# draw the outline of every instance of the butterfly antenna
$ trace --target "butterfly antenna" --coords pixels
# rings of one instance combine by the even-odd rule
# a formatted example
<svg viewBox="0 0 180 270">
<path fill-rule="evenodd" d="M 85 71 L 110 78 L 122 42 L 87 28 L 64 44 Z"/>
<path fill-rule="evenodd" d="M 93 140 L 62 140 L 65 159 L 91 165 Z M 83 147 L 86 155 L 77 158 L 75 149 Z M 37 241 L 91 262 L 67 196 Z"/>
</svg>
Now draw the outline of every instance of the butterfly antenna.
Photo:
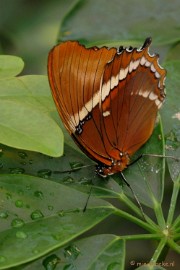
<svg viewBox="0 0 180 270">
<path fill-rule="evenodd" d="M 67 170 L 57 171 L 53 171 L 54 174 L 67 173 L 69 173 L 77 171 L 81 169 L 89 167 L 94 166 L 94 164 L 88 164 L 90 165 L 85 165 L 71 169 Z"/>
<path fill-rule="evenodd" d="M 142 156 L 149 156 L 156 157 L 167 158 L 174 159 L 176 161 L 180 161 L 180 158 L 169 155 L 165 156 L 167 155 L 150 154 L 142 154 Z"/>
<path fill-rule="evenodd" d="M 142 206 L 138 198 L 130 185 L 127 181 L 123 173 L 121 171 L 120 173 L 123 180 L 127 186 L 131 191 L 131 192 L 133 195 L 133 196 L 137 203 L 142 214 L 143 219 L 146 221 L 145 214 L 143 210 Z"/>
<path fill-rule="evenodd" d="M 92 192 L 92 185 L 91 185 L 89 193 L 84 207 L 83 210 L 83 212 L 85 212 L 87 208 L 88 203 Z"/>
<path fill-rule="evenodd" d="M 175 156 L 166 155 L 168 156 L 164 155 L 152 154 L 142 154 L 139 156 L 133 161 L 127 166 L 129 166 L 133 165 L 135 163 L 143 157 L 145 156 L 156 157 L 167 158 L 174 159 L 176 161 L 180 161 L 180 158 L 174 157 Z"/>
</svg>

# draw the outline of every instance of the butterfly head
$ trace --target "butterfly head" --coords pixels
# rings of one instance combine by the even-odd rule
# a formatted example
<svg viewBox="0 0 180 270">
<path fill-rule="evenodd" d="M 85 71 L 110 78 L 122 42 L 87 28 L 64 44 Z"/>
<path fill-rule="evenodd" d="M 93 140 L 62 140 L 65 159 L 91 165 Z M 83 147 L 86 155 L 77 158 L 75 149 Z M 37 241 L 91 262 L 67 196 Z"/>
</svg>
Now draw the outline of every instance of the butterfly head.
<svg viewBox="0 0 180 270">
<path fill-rule="evenodd" d="M 103 164 L 98 164 L 96 167 L 96 173 L 101 176 L 104 177 L 106 177 L 122 171 L 128 166 L 130 162 L 130 158 L 128 154 L 129 153 L 124 153 L 120 151 L 119 154 L 119 159 L 115 159 L 111 158 L 111 164 L 110 166 Z"/>
</svg>

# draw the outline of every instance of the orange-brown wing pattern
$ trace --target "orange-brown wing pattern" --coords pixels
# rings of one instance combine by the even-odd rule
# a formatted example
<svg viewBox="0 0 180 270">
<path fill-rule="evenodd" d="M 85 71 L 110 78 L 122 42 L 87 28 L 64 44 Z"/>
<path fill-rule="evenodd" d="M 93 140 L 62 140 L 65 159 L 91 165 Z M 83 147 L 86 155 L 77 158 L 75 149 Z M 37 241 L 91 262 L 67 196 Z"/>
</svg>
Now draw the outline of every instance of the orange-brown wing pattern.
<svg viewBox="0 0 180 270">
<path fill-rule="evenodd" d="M 126 153 L 130 156 L 142 146 L 148 139 L 152 133 L 157 113 L 165 97 L 164 90 L 164 82 L 166 71 L 159 66 L 157 55 L 150 55 L 148 51 L 151 40 L 146 38 L 145 44 L 139 49 L 133 48 L 118 50 L 114 48 L 109 49 L 105 47 L 99 49 L 95 47 L 87 49 L 75 41 L 71 41 L 65 42 L 53 48 L 49 54 L 48 67 L 48 74 L 53 96 L 59 113 L 67 129 L 77 143 L 85 153 L 95 160 L 111 167 L 112 161 L 120 160 L 120 153 Z"/>
<path fill-rule="evenodd" d="M 69 132 L 74 138 L 77 143 L 96 159 L 98 159 L 98 155 L 107 158 L 107 155 L 104 144 L 102 139 L 99 121 L 100 121 L 100 112 L 99 110 L 94 113 L 92 113 L 94 107 L 98 106 L 100 98 L 100 84 L 105 65 L 112 60 L 116 52 L 115 48 L 108 49 L 104 47 L 100 49 L 95 47 L 88 49 L 74 41 L 70 41 L 61 44 L 53 48 L 49 54 L 48 65 L 48 74 L 53 96 L 56 106 L 65 126 Z M 87 121 L 88 125 L 83 125 L 84 121 Z"/>
<path fill-rule="evenodd" d="M 125 50 L 121 54 L 116 54 L 113 60 L 106 65 L 103 77 L 101 109 L 102 113 L 102 129 L 103 139 L 106 143 L 107 151 L 111 157 L 118 160 L 119 152 L 127 152 L 130 156 L 142 146 L 149 138 L 152 133 L 157 114 L 157 112 L 161 106 L 165 98 L 164 87 L 164 82 L 166 71 L 158 65 L 158 55 L 151 56 L 148 51 L 150 43 L 150 39 L 149 42 L 146 42 L 142 48 L 138 50 L 137 49 Z"/>
</svg>

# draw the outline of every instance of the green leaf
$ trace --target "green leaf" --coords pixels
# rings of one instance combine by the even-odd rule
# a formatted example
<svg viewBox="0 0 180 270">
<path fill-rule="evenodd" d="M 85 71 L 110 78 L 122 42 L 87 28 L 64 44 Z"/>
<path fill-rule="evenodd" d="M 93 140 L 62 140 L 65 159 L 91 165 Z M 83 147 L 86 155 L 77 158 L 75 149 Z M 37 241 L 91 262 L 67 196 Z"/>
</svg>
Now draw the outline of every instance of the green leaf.
<svg viewBox="0 0 180 270">
<path fill-rule="evenodd" d="M 0 215 L 1 222 L 0 227 L 0 269 L 3 269 L 31 261 L 67 243 L 79 235 L 88 230 L 114 212 L 114 208 L 108 203 L 102 200 L 91 198 L 86 213 L 82 211 L 87 199 L 87 195 L 60 184 L 38 178 L 22 175 L 0 175 L 1 206 Z"/>
<path fill-rule="evenodd" d="M 56 110 L 51 96 L 47 78 L 46 76 L 21 76 L 23 77 L 1 79 L 0 82 L 0 142 L 2 143 L 16 148 L 37 151 L 52 156 L 61 156 L 63 153 L 63 135 L 61 130 L 50 114 Z"/>
<path fill-rule="evenodd" d="M 24 64 L 23 60 L 20 58 L 15 56 L 5 55 L 0 55 L 0 79 L 2 78 L 6 78 L 15 76 L 19 74 L 23 70 Z"/>
<path fill-rule="evenodd" d="M 21 172 L 32 175 L 36 175 L 47 178 L 51 178 L 53 180 L 72 187 L 84 192 L 89 193 L 90 187 L 93 183 L 92 194 L 102 198 L 118 198 L 123 191 L 131 197 L 133 197 L 129 189 L 118 174 L 105 179 L 96 175 L 95 172 L 95 164 L 90 159 L 70 145 L 65 144 L 64 155 L 60 158 L 56 158 L 50 159 L 50 158 L 37 153 L 25 152 L 25 158 L 21 151 L 15 150 L 2 146 L 2 156 L 1 161 L 4 165 L 1 169 L 1 173 L 16 172 Z M 142 158 L 137 162 L 131 166 L 128 167 L 124 172 L 127 181 L 131 186 L 138 197 L 140 202 L 150 207 L 154 207 L 154 201 L 161 203 L 163 195 L 164 163 L 166 159 L 146 156 Z M 149 141 L 138 151 L 134 157 L 134 159 L 143 153 L 144 154 L 163 154 L 164 148 L 163 136 L 160 123 L 155 129 L 153 134 Z M 72 164 L 77 164 L 80 169 L 70 173 L 68 171 L 72 169 Z"/>
<path fill-rule="evenodd" d="M 137 196 L 140 202 L 152 208 L 153 208 L 155 202 L 161 203 L 163 198 L 164 186 L 165 161 L 166 160 L 160 157 L 148 156 L 144 156 L 134 164 L 124 171 L 124 174 L 128 183 L 130 184 L 133 190 Z M 156 126 L 152 135 L 148 142 L 136 153 L 133 159 L 135 159 L 142 154 L 151 154 L 164 155 L 164 145 L 162 129 L 161 122 Z M 128 187 L 125 184 L 124 187 L 125 190 L 131 197 L 132 195 Z"/>
<path fill-rule="evenodd" d="M 108 1 L 105 0 L 97 1 L 95 6 L 94 1 L 88 0 L 84 1 L 77 1 L 77 5 L 72 9 L 69 10 L 66 15 L 61 26 L 61 31 L 59 34 L 59 39 L 64 40 L 69 40 L 73 39 L 82 41 L 83 43 L 87 43 L 99 40 L 103 41 L 106 40 L 110 41 L 114 40 L 119 41 L 119 45 L 124 45 L 123 41 L 133 41 L 144 40 L 145 37 L 152 36 L 155 44 L 160 44 L 165 43 L 167 44 L 175 42 L 179 40 L 179 30 L 177 26 L 177 22 L 179 6 L 179 2 L 175 1 L 173 5 L 167 0 L 160 0 L 155 5 L 153 1 L 146 2 L 145 5 L 143 0 L 137 0 L 135 6 L 133 0 L 129 0 L 125 2 L 119 2 L 118 0 Z M 169 18 L 169 11 L 171 8 L 171 21 Z"/>
<path fill-rule="evenodd" d="M 48 266 L 53 265 L 53 260 L 58 258 L 58 262 L 55 269 L 66 269 L 66 267 L 69 269 L 75 269 L 82 270 L 87 269 L 92 270 L 96 269 L 101 270 L 108 269 L 119 270 L 124 269 L 125 251 L 125 246 L 124 241 L 113 235 L 103 234 L 99 235 L 93 236 L 76 241 L 72 243 L 68 246 L 66 246 L 45 257 L 22 268 L 20 268 L 24 270 L 35 269 L 43 270 L 43 264 L 48 270 Z"/>
<path fill-rule="evenodd" d="M 166 85 L 167 89 L 167 94 L 166 101 L 163 107 L 162 112 L 162 119 L 165 124 L 166 142 L 166 154 L 169 155 L 180 158 L 180 106 L 179 99 L 176 97 L 179 97 L 180 81 L 180 76 L 179 78 L 180 70 L 180 61 L 178 60 L 176 61 L 170 61 L 165 63 L 165 65 L 167 69 L 167 81 Z M 175 180 L 178 176 L 180 172 L 180 161 L 176 161 L 172 159 L 168 158 L 167 161 L 170 173 L 173 180 Z"/>
<path fill-rule="evenodd" d="M 166 270 L 167 268 L 166 269 L 162 267 L 157 265 L 158 266 L 148 265 L 144 265 L 135 269 L 140 270 Z"/>
</svg>

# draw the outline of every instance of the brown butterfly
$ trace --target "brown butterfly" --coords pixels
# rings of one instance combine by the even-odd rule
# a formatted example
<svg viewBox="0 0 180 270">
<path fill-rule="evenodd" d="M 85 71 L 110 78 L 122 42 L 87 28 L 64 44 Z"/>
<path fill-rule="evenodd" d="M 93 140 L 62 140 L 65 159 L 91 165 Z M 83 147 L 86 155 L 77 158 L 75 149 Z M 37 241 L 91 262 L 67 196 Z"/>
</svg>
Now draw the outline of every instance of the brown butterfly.
<svg viewBox="0 0 180 270">
<path fill-rule="evenodd" d="M 66 128 L 74 140 L 86 155 L 97 162 L 97 173 L 104 177 L 124 170 L 130 163 L 131 156 L 148 140 L 153 131 L 157 113 L 161 106 L 165 98 L 164 83 L 166 72 L 158 63 L 159 56 L 149 54 L 149 47 L 151 43 L 151 38 L 147 38 L 141 48 L 109 48 L 105 47 L 99 48 L 95 47 L 87 48 L 75 41 L 70 41 L 64 42 L 56 46 L 50 51 L 48 61 L 48 75 L 53 97 L 60 116 Z"/>
</svg>

